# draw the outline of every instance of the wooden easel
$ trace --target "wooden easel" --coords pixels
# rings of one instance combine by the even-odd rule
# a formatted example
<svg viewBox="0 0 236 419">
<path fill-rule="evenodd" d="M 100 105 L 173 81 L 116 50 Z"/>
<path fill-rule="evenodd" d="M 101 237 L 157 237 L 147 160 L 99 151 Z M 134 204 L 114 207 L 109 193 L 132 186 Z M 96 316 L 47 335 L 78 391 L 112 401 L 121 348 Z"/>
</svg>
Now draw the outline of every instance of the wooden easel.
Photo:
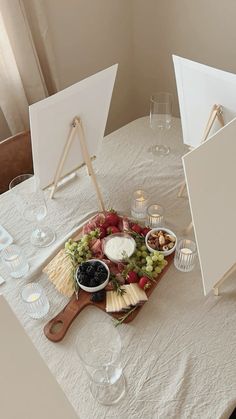
<svg viewBox="0 0 236 419">
<path fill-rule="evenodd" d="M 56 171 L 52 185 L 52 189 L 51 191 L 50 198 L 53 198 L 57 188 L 61 173 L 71 146 L 76 132 L 78 132 L 83 158 L 85 163 L 87 167 L 88 175 L 91 176 L 94 185 L 98 200 L 101 211 L 105 211 L 105 207 L 101 192 L 99 188 L 95 174 L 93 168 L 91 160 L 86 143 L 84 132 L 81 120 L 79 117 L 75 117 L 72 123 L 72 126 L 68 137 L 66 142 L 58 165 Z"/>
<path fill-rule="evenodd" d="M 205 142 L 207 138 L 216 119 L 218 119 L 218 120 L 222 127 L 225 125 L 224 119 L 223 116 L 223 111 L 222 106 L 218 104 L 219 105 L 214 104 L 209 117 L 203 136 L 201 143 Z M 184 191 L 186 187 L 186 183 L 185 181 L 181 184 L 177 197 L 182 197 L 184 193 Z M 193 147 L 190 147 L 190 151 L 193 150 Z"/>
<path fill-rule="evenodd" d="M 219 288 L 228 277 L 234 272 L 236 268 L 236 264 L 234 264 L 225 274 L 213 287 L 213 291 L 215 296 L 219 296 Z"/>
</svg>

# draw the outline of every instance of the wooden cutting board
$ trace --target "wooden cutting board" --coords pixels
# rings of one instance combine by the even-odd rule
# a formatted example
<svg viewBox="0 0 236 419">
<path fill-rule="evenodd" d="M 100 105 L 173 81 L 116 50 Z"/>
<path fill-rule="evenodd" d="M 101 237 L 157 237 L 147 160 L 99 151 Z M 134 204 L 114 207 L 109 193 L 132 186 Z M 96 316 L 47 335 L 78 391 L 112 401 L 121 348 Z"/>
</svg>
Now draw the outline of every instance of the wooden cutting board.
<svg viewBox="0 0 236 419">
<path fill-rule="evenodd" d="M 84 308 L 90 305 L 98 308 L 106 312 L 106 301 L 104 300 L 103 302 L 97 303 L 90 301 L 91 294 L 84 291 L 80 289 L 78 301 L 74 294 L 71 299 L 67 305 L 51 320 L 45 325 L 44 329 L 44 333 L 46 337 L 50 340 L 54 342 L 58 342 L 62 340 L 73 321 Z M 163 270 L 158 276 L 155 283 L 153 282 L 151 287 L 145 291 L 148 297 L 148 299 L 155 289 L 157 285 L 169 268 L 172 262 L 174 257 L 174 253 L 166 258 L 168 263 Z M 142 308 L 142 305 L 136 307 L 132 313 L 124 320 L 124 323 L 129 323 L 135 318 Z M 119 312 L 115 313 L 106 313 L 117 319 L 125 314 L 125 312 Z M 75 236 L 78 237 L 78 234 Z M 148 304 L 148 300 L 146 303 Z"/>
</svg>

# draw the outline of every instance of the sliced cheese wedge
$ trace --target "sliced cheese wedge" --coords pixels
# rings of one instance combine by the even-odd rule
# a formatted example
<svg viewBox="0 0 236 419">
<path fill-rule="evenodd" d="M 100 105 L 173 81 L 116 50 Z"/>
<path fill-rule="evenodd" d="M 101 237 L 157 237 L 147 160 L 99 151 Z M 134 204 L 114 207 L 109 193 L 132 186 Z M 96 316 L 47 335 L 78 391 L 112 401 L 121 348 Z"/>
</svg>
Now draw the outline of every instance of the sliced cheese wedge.
<svg viewBox="0 0 236 419">
<path fill-rule="evenodd" d="M 138 304 L 139 303 L 139 299 L 136 296 L 136 295 L 130 286 L 131 285 L 126 285 L 126 291 L 131 301 L 131 305 L 134 306 Z"/>
<path fill-rule="evenodd" d="M 129 285 L 132 291 L 135 294 L 136 298 L 140 301 L 138 302 L 143 302 L 148 300 L 148 298 L 144 290 L 141 288 L 140 287 L 137 283 L 132 283 Z"/>
<path fill-rule="evenodd" d="M 125 310 L 129 308 L 122 296 L 117 294 L 115 291 L 107 291 L 106 296 L 106 311 L 109 312 L 117 312 Z"/>
</svg>

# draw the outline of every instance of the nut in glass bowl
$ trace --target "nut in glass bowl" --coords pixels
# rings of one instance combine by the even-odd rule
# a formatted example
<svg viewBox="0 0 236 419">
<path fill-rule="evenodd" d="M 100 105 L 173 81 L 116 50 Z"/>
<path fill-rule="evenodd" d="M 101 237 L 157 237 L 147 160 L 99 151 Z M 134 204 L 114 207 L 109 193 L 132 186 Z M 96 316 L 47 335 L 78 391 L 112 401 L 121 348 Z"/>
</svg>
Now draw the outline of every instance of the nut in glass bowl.
<svg viewBox="0 0 236 419">
<path fill-rule="evenodd" d="M 145 239 L 146 245 L 149 251 L 151 252 L 158 251 L 164 255 L 165 256 L 167 256 L 171 254 L 175 251 L 177 243 L 177 237 L 173 231 L 163 227 L 157 227 L 159 228 L 154 228 L 148 232 Z"/>
</svg>

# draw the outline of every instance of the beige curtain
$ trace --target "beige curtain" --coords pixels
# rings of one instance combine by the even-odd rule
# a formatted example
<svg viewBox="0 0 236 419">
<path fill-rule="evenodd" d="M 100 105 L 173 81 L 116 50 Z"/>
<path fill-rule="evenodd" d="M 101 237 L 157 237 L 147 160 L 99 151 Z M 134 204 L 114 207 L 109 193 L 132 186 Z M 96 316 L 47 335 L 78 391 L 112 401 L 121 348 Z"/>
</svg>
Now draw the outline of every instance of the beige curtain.
<svg viewBox="0 0 236 419">
<path fill-rule="evenodd" d="M 44 98 L 48 95 L 48 90 L 34 42 L 30 26 L 28 22 L 26 10 L 22 0 L 0 0 L 0 106 L 7 122 L 12 135 L 29 128 L 28 105 Z M 43 10 L 40 4 L 35 8 L 36 18 L 41 24 L 38 28 L 45 32 L 41 40 L 45 40 L 45 44 L 48 42 L 50 48 L 51 44 L 45 34 L 46 22 L 46 18 L 43 14 Z M 50 88 L 51 92 L 57 90 L 57 82 Z M 38 2 L 41 3 L 40 0 L 31 0 L 31 5 Z M 53 54 L 50 49 L 52 61 L 53 63 Z M 48 50 L 48 46 L 44 48 Z M 37 11 L 39 12 L 37 17 Z"/>
</svg>

